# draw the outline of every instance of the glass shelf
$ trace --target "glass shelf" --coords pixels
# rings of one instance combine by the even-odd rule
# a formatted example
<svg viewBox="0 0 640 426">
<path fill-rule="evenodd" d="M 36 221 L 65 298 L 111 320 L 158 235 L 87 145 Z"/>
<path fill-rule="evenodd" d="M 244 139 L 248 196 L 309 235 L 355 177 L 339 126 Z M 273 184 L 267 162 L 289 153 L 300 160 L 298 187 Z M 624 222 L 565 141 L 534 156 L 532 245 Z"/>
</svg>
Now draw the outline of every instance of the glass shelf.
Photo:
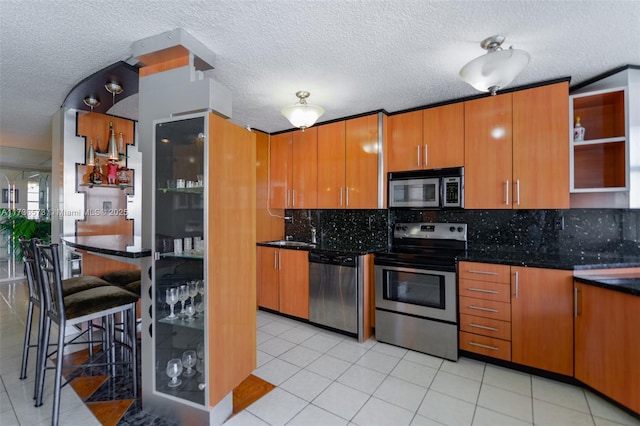
<svg viewBox="0 0 640 426">
<path fill-rule="evenodd" d="M 202 260 L 204 256 L 204 253 L 202 253 L 191 251 L 193 252 L 185 252 L 180 254 L 172 253 L 174 252 L 165 253 L 161 253 L 158 255 L 162 258 L 178 258 L 193 259 L 197 259 Z"/>
<path fill-rule="evenodd" d="M 202 194 L 204 191 L 204 187 L 192 187 L 190 188 L 158 188 L 158 190 L 163 192 L 164 193 L 170 192 L 171 193 L 183 193 Z"/>
<path fill-rule="evenodd" d="M 179 316 L 179 317 L 173 319 L 169 319 L 167 315 L 163 318 L 159 319 L 159 322 L 165 324 L 182 327 L 189 328 L 197 330 L 204 330 L 205 320 L 204 316 L 197 317 L 199 316 L 194 317 L 193 321 L 189 321 L 183 317 Z M 178 304 L 174 308 L 177 312 L 179 309 Z"/>
<path fill-rule="evenodd" d="M 133 188 L 133 186 L 129 184 L 107 184 L 83 183 L 78 186 L 93 188 L 93 187 L 114 188 L 123 189 L 129 188 Z"/>
<path fill-rule="evenodd" d="M 95 152 L 95 156 L 100 157 L 108 158 L 108 153 Z M 128 155 L 123 154 L 119 154 L 119 159 L 125 159 L 129 158 Z"/>
</svg>

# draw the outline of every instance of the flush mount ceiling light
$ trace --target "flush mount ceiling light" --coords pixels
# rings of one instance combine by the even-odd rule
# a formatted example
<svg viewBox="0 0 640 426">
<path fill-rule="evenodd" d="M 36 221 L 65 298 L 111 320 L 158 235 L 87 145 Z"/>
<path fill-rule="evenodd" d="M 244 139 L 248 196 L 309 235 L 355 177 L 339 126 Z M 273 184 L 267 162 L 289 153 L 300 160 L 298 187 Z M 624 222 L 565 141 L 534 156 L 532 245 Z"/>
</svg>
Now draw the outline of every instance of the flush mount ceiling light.
<svg viewBox="0 0 640 426">
<path fill-rule="evenodd" d="M 321 107 L 316 105 L 308 104 L 306 100 L 310 95 L 310 93 L 306 91 L 298 91 L 295 95 L 299 98 L 299 102 L 293 105 L 288 106 L 282 109 L 281 112 L 290 122 L 294 126 L 301 129 L 303 131 L 307 128 L 312 126 L 324 113 L 324 109 Z"/>
<path fill-rule="evenodd" d="M 510 48 L 506 50 L 501 49 L 501 44 L 505 41 L 505 36 L 497 35 L 484 39 L 480 44 L 483 49 L 487 50 L 487 53 L 469 62 L 460 70 L 459 75 L 462 80 L 474 87 L 477 91 L 489 92 L 494 96 L 497 90 L 502 89 L 513 81 L 516 77 L 529 62 L 530 56 L 526 51 Z"/>
</svg>

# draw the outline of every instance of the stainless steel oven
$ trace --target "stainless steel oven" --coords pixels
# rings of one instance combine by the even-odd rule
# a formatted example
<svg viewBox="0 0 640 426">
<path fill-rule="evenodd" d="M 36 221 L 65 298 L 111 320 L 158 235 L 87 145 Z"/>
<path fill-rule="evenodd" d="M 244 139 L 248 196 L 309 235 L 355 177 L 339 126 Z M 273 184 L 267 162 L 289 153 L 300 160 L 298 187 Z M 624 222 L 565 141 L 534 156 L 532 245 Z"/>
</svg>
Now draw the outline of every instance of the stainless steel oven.
<svg viewBox="0 0 640 426">
<path fill-rule="evenodd" d="M 458 358 L 457 298 L 456 257 L 466 250 L 467 224 L 431 223 L 399 223 L 394 226 L 394 235 L 392 248 L 385 253 L 376 253 L 374 261 L 375 272 L 376 336 L 377 340 L 453 360 Z"/>
</svg>

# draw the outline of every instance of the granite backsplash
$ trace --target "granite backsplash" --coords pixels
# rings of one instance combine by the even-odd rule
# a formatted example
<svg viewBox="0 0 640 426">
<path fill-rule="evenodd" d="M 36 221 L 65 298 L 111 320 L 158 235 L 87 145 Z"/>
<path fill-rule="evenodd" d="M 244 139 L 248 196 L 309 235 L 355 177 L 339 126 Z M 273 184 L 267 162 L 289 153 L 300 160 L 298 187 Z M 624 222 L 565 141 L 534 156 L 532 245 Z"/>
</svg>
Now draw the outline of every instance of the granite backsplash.
<svg viewBox="0 0 640 426">
<path fill-rule="evenodd" d="M 556 210 L 448 210 L 444 211 L 422 210 L 287 210 L 286 214 L 293 220 L 285 225 L 285 233 L 297 240 L 310 241 L 312 226 L 316 228 L 318 242 L 324 246 L 339 250 L 374 250 L 387 248 L 391 234 L 391 224 L 398 222 L 431 222 L 468 223 L 468 245 L 470 250 L 485 251 L 514 251 L 552 254 L 591 255 L 617 254 L 640 255 L 640 210 L 628 209 L 578 209 Z M 558 218 L 563 218 L 564 229 L 556 231 L 555 226 Z"/>
</svg>

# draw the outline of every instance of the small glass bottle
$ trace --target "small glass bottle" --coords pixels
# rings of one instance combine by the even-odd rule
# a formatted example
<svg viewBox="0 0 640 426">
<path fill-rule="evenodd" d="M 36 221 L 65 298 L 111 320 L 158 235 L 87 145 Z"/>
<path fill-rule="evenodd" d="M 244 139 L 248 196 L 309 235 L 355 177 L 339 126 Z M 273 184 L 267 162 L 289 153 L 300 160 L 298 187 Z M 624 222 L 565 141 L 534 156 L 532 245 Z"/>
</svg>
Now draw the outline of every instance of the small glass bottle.
<svg viewBox="0 0 640 426">
<path fill-rule="evenodd" d="M 118 138 L 118 152 L 121 154 L 125 154 L 125 145 L 124 141 L 123 134 L 124 133 L 120 132 Z"/>
<path fill-rule="evenodd" d="M 573 131 L 574 141 L 583 141 L 584 139 L 585 129 L 581 124 L 581 118 L 580 116 L 576 116 L 574 129 Z"/>
</svg>

